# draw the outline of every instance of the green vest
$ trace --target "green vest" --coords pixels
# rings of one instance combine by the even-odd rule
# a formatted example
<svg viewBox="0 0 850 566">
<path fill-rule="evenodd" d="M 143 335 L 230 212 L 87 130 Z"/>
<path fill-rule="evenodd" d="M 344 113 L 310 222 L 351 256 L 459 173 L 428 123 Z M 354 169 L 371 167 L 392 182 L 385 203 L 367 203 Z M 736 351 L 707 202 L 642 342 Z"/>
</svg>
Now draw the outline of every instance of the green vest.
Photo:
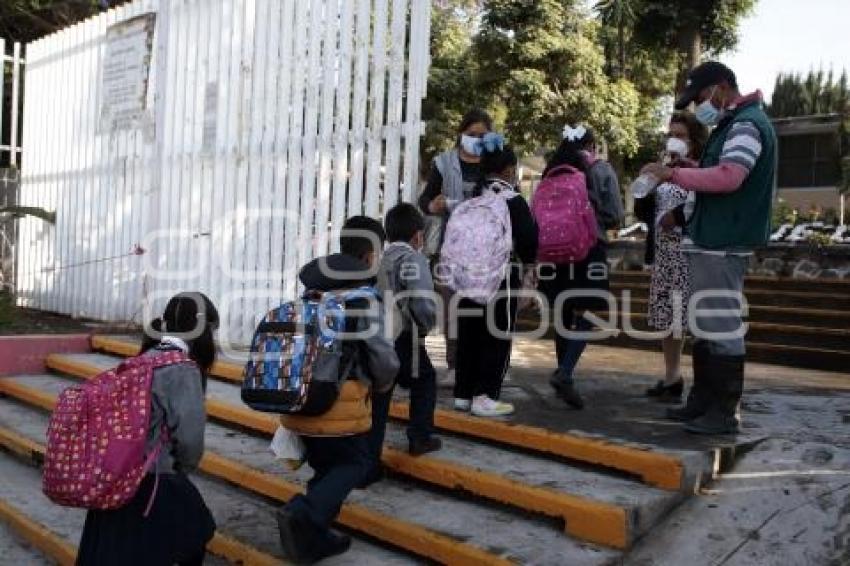
<svg viewBox="0 0 850 566">
<path fill-rule="evenodd" d="M 774 195 L 777 148 L 776 136 L 772 124 L 759 103 L 752 103 L 735 110 L 733 115 L 724 119 L 712 133 L 708 141 L 700 163 L 701 168 L 713 167 L 719 164 L 725 141 L 733 124 L 740 122 L 751 122 L 760 131 L 762 151 L 755 165 L 738 190 L 725 194 L 697 193 L 695 210 L 687 229 L 690 237 L 697 246 L 708 249 L 719 250 L 744 251 L 765 245 L 769 241 L 772 203 Z"/>
</svg>

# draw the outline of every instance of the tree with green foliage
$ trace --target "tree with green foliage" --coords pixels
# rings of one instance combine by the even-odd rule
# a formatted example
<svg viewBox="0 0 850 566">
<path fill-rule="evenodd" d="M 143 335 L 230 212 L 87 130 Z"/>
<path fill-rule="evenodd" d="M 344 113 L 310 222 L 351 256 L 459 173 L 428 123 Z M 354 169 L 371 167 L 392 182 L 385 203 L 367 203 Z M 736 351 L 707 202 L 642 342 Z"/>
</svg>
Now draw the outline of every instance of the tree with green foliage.
<svg viewBox="0 0 850 566">
<path fill-rule="evenodd" d="M 426 126 L 425 136 L 422 143 L 423 166 L 428 164 L 432 156 L 452 145 L 456 137 L 455 129 L 464 113 L 471 108 L 486 105 L 475 84 L 478 66 L 472 48 L 473 38 L 476 22 L 480 16 L 481 4 L 474 0 L 442 0 L 433 3 L 430 44 L 432 61 L 428 81 L 428 95 L 423 101 L 422 113 Z"/>
<path fill-rule="evenodd" d="M 837 113 L 842 114 L 848 111 L 848 102 L 850 102 L 850 90 L 848 90 L 848 79 L 846 70 L 842 72 L 840 77 L 836 82 L 832 69 L 825 75 L 822 70 L 815 71 L 810 70 L 805 77 L 800 74 L 779 74 L 776 80 L 772 99 L 768 109 L 770 115 L 775 118 Z"/>
<path fill-rule="evenodd" d="M 845 193 L 850 191 L 850 88 L 847 71 L 843 70 L 839 79 L 835 80 L 833 71 L 824 74 L 823 69 L 817 71 L 811 70 L 804 76 L 798 73 L 784 73 L 777 76 L 771 102 L 768 108 L 768 113 L 775 118 L 806 116 L 829 114 L 838 114 L 840 118 L 839 139 L 841 178 L 838 190 Z"/>
<path fill-rule="evenodd" d="M 687 72 L 701 62 L 705 53 L 716 55 L 732 49 L 737 43 L 737 31 L 740 20 L 751 12 L 757 0 L 633 0 L 637 5 L 635 11 L 638 15 L 635 24 L 635 36 L 641 46 L 647 47 L 673 50 L 679 58 L 680 64 L 676 85 L 677 92 L 683 87 Z"/>
<path fill-rule="evenodd" d="M 86 18 L 99 12 L 103 8 L 123 3 L 127 0 L 113 0 L 109 2 L 105 0 L 1 0 L 0 5 L 0 36 L 7 40 L 29 42 L 74 24 Z"/>
<path fill-rule="evenodd" d="M 702 60 L 705 53 L 716 55 L 736 45 L 738 23 L 753 7 L 755 0 L 686 0 L 597 0 L 593 6 L 601 26 L 599 37 L 604 48 L 606 73 L 612 80 L 625 79 L 633 84 L 639 95 L 639 106 L 637 122 L 638 152 L 633 155 L 612 155 L 612 161 L 621 173 L 630 176 L 642 165 L 656 157 L 661 141 L 662 120 L 667 116 L 671 103 L 670 98 L 682 85 L 687 72 Z"/>
<path fill-rule="evenodd" d="M 513 143 L 521 152 L 534 153 L 545 148 L 552 148 L 560 139 L 560 133 L 565 123 L 582 123 L 590 125 L 614 150 L 627 154 L 633 153 L 637 148 L 638 93 L 629 81 L 610 79 L 604 72 L 604 55 L 598 41 L 599 25 L 585 13 L 576 0 L 490 0 L 485 3 L 479 31 L 473 43 L 479 67 L 478 89 L 490 100 L 503 106 L 505 110 L 505 127 Z"/>
<path fill-rule="evenodd" d="M 604 42 L 609 75 L 618 78 L 625 78 L 627 74 L 627 56 L 629 48 L 629 39 L 633 27 L 637 19 L 637 0 L 599 0 L 595 6 L 603 25 L 614 32 L 609 40 Z"/>
</svg>

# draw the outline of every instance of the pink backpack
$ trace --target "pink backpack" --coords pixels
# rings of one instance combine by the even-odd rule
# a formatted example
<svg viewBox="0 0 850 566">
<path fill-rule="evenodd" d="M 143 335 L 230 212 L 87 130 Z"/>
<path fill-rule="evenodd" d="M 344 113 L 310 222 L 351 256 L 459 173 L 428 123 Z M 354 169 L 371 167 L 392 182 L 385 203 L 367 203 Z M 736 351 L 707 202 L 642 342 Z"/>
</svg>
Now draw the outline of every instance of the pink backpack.
<svg viewBox="0 0 850 566">
<path fill-rule="evenodd" d="M 537 223 L 539 232 L 538 261 L 542 263 L 567 264 L 579 262 L 585 259 L 597 240 L 597 220 L 593 209 L 589 202 L 584 174 L 570 166 L 565 165 L 553 169 L 541 182 L 533 196 L 531 204 L 531 211 Z"/>
<path fill-rule="evenodd" d="M 154 369 L 168 365 L 193 362 L 183 353 L 171 351 L 154 356 L 144 355 L 131 358 L 79 386 L 69 387 L 62 392 L 49 421 L 47 446 L 43 470 L 43 492 L 54 502 L 64 506 L 103 510 L 123 507 L 135 495 L 145 474 L 156 462 L 161 449 L 170 440 L 165 426 L 158 446 L 150 454 L 145 453 L 152 409 L 152 381 Z M 156 492 L 156 486 L 146 509 L 148 514 Z"/>
<path fill-rule="evenodd" d="M 483 195 L 466 201 L 456 207 L 449 218 L 441 251 L 437 277 L 462 296 L 485 305 L 495 295 L 506 276 L 513 244 L 510 217 L 504 192 L 497 193 L 487 192 Z"/>
</svg>

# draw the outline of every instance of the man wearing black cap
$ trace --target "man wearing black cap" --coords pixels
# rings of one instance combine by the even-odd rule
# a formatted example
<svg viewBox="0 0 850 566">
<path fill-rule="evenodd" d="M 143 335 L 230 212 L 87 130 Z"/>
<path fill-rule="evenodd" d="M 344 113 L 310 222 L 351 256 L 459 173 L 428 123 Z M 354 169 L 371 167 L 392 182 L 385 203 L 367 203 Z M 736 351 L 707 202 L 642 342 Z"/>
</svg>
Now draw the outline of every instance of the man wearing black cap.
<svg viewBox="0 0 850 566">
<path fill-rule="evenodd" d="M 766 244 L 769 236 L 777 156 L 775 130 L 764 111 L 761 91 L 741 96 L 734 72 L 719 62 L 706 62 L 691 71 L 684 90 L 676 102 L 677 110 L 696 103 L 696 118 L 708 126 L 715 126 L 697 169 L 681 169 L 652 164 L 643 169 L 663 182 L 669 181 L 696 193 L 696 202 L 683 245 L 691 265 L 692 304 L 689 326 L 695 337 L 693 351 L 694 384 L 684 407 L 667 411 L 668 418 L 685 422 L 688 432 L 707 434 L 729 434 L 738 432 L 738 408 L 743 391 L 746 328 L 742 322 L 744 276 L 753 250 Z"/>
</svg>

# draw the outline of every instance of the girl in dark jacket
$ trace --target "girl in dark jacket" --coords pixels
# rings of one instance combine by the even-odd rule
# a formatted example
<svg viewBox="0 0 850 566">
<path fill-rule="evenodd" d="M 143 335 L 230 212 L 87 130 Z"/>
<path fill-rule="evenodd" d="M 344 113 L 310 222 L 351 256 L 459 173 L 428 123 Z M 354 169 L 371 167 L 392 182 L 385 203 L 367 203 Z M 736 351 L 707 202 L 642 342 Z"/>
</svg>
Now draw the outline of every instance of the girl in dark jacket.
<svg viewBox="0 0 850 566">
<path fill-rule="evenodd" d="M 158 446 L 164 425 L 169 433 L 169 440 L 160 453 L 155 465 L 143 480 L 134 498 L 124 507 L 109 511 L 93 510 L 88 512 L 79 548 L 77 564 L 84 566 L 102 565 L 143 566 L 201 565 L 204 560 L 206 546 L 213 536 L 216 528 L 214 520 L 202 497 L 187 475 L 197 467 L 204 450 L 205 409 L 204 400 L 207 374 L 215 359 L 214 331 L 218 326 L 218 313 L 208 298 L 199 292 L 180 293 L 169 301 L 162 317 L 153 321 L 143 340 L 143 355 L 154 356 L 166 351 L 180 350 L 188 354 L 197 365 L 181 364 L 160 367 L 154 371 L 152 383 L 152 409 L 147 445 L 149 451 Z"/>
<path fill-rule="evenodd" d="M 538 239 L 537 227 L 525 198 L 516 189 L 517 157 L 510 147 L 504 145 L 504 140 L 499 134 L 489 134 L 483 138 L 481 164 L 484 177 L 476 187 L 473 196 L 477 197 L 487 193 L 497 194 L 505 199 L 510 219 L 513 247 L 510 269 L 501 286 L 501 291 L 510 290 L 505 296 L 498 295 L 488 307 L 493 309 L 495 326 L 501 333 L 510 334 L 514 328 L 518 302 L 513 293 L 522 287 L 523 271 L 534 266 L 536 260 Z M 468 298 L 462 298 L 457 307 L 466 311 L 478 311 L 478 315 L 458 317 L 457 376 L 454 393 L 456 410 L 470 410 L 476 416 L 493 417 L 511 414 L 515 410 L 512 404 L 499 401 L 503 379 L 509 365 L 512 339 L 497 336 L 488 328 L 486 310 L 482 305 Z"/>
<path fill-rule="evenodd" d="M 563 307 L 553 315 L 561 318 L 561 328 L 574 332 L 583 333 L 591 331 L 594 326 L 583 316 L 586 310 L 607 310 L 608 301 L 598 295 L 609 290 L 609 271 L 604 228 L 613 225 L 611 219 L 620 218 L 622 211 L 621 197 L 616 183 L 597 184 L 598 175 L 590 174 L 591 163 L 586 153 L 586 137 L 593 135 L 583 128 L 565 128 L 565 138 L 549 160 L 544 171 L 544 177 L 555 168 L 567 165 L 585 174 L 589 202 L 593 205 L 599 226 L 598 240 L 585 259 L 575 264 L 555 265 L 548 269 L 541 268 L 539 288 L 548 300 L 550 307 L 554 308 L 559 295 L 566 291 L 587 291 L 597 295 L 572 297 L 563 302 Z M 550 383 L 557 393 L 567 404 L 576 409 L 583 408 L 584 402 L 574 383 L 573 372 L 586 346 L 586 339 L 564 336 L 555 331 L 555 342 L 558 367 L 550 379 Z"/>
</svg>

